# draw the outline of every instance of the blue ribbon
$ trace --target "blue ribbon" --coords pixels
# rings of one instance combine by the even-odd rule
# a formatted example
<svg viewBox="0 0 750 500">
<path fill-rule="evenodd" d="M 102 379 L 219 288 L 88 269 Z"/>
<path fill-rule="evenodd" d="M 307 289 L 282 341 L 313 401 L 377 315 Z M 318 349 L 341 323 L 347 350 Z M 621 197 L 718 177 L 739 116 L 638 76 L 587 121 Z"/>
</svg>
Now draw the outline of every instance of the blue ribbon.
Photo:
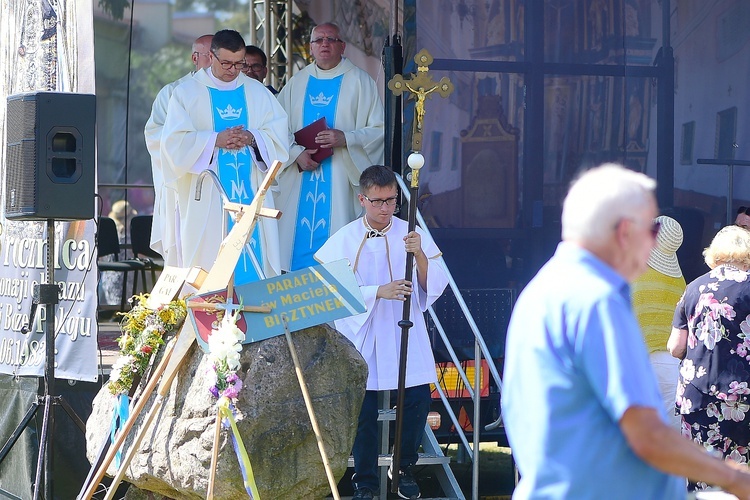
<svg viewBox="0 0 750 500">
<path fill-rule="evenodd" d="M 129 409 L 130 399 L 127 394 L 119 394 L 116 399 L 116 402 L 114 407 L 110 431 L 110 442 L 114 443 L 118 431 L 123 427 L 129 416 Z M 115 456 L 115 467 L 119 469 L 121 461 L 122 449 L 119 449 Z"/>
<path fill-rule="evenodd" d="M 251 500 L 260 500 L 260 496 L 254 476 L 248 454 L 243 442 L 236 424 L 235 414 L 236 412 L 234 405 L 229 402 L 228 398 L 222 398 L 217 404 L 218 412 L 223 416 L 222 421 L 223 428 L 231 429 L 230 435 L 233 448 L 237 457 L 240 470 L 243 478 L 243 482 L 247 492 Z"/>
</svg>

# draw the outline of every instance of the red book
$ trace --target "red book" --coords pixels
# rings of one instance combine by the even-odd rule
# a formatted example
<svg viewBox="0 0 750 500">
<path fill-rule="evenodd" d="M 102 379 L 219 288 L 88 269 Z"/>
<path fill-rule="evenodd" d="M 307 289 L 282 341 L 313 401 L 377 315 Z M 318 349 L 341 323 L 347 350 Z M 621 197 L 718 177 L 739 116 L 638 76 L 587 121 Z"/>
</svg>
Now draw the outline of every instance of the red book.
<svg viewBox="0 0 750 500">
<path fill-rule="evenodd" d="M 325 159 L 333 155 L 333 148 L 322 148 L 315 143 L 315 138 L 319 132 L 328 129 L 325 117 L 318 119 L 294 133 L 295 142 L 307 149 L 317 149 L 318 151 L 310 157 L 316 162 L 320 163 Z"/>
</svg>

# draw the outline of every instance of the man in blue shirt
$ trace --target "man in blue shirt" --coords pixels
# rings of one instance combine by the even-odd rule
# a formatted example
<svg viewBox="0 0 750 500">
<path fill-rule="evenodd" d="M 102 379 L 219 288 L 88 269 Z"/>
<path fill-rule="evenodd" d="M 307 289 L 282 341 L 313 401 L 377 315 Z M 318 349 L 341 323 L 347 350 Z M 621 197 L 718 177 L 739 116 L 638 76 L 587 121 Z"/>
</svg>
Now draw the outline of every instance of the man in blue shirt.
<svg viewBox="0 0 750 500">
<path fill-rule="evenodd" d="M 654 195 L 655 182 L 644 175 L 610 164 L 587 171 L 573 184 L 562 208 L 562 240 L 555 254 L 523 291 L 514 309 L 508 330 L 502 393 L 503 416 L 509 441 L 522 477 L 513 498 L 607 499 L 618 498 L 669 499 L 686 497 L 685 476 L 711 483 L 742 498 L 750 498 L 750 477 L 746 467 L 718 460 L 668 426 L 657 386 L 637 322 L 631 310 L 629 282 L 644 272 L 660 226 L 653 222 L 658 213 Z"/>
</svg>

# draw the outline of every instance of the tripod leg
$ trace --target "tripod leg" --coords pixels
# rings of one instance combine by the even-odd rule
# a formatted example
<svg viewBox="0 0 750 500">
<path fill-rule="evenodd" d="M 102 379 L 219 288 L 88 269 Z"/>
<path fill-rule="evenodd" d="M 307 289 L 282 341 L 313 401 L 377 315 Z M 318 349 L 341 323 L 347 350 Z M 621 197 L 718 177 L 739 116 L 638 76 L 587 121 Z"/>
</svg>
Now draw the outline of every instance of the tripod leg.
<svg viewBox="0 0 750 500">
<path fill-rule="evenodd" d="M 81 431 L 85 434 L 86 430 L 85 424 L 70 405 L 62 396 L 55 398 L 55 402 L 60 404 L 65 411 L 74 423 L 78 426 Z"/>
<path fill-rule="evenodd" d="M 44 408 L 42 429 L 39 441 L 39 452 L 36 471 L 33 498 L 35 500 L 39 499 L 40 486 L 42 479 L 43 467 L 45 463 L 49 458 L 48 448 L 49 426 L 52 410 L 52 406 L 51 397 L 48 395 L 44 397 Z M 52 478 L 45 475 L 44 479 L 45 485 L 45 491 L 51 494 Z"/>
<path fill-rule="evenodd" d="M 22 420 L 18 425 L 0 452 L 0 464 L 2 462 L 20 437 L 30 421 L 35 415 L 40 405 L 39 401 L 31 403 L 31 404 L 27 412 Z"/>
</svg>

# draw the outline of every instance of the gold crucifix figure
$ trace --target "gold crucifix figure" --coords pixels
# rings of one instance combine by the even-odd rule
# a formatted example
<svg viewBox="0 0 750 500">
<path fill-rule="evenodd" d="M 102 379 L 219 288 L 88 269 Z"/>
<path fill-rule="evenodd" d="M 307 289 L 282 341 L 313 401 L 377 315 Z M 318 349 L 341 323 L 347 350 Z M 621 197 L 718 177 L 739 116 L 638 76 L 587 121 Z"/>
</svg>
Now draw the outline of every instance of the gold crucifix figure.
<svg viewBox="0 0 750 500">
<path fill-rule="evenodd" d="M 415 107 L 415 115 L 412 140 L 412 151 L 421 151 L 423 126 L 425 111 L 425 98 L 429 96 L 436 91 L 444 98 L 449 96 L 455 87 L 447 77 L 443 77 L 438 83 L 433 80 L 428 67 L 433 62 L 433 58 L 426 49 L 422 49 L 414 58 L 417 68 L 417 75 L 412 74 L 409 79 L 405 79 L 399 74 L 395 75 L 388 83 L 388 87 L 396 96 L 400 96 L 403 92 L 407 91 L 411 94 L 410 98 L 416 100 Z"/>
</svg>

